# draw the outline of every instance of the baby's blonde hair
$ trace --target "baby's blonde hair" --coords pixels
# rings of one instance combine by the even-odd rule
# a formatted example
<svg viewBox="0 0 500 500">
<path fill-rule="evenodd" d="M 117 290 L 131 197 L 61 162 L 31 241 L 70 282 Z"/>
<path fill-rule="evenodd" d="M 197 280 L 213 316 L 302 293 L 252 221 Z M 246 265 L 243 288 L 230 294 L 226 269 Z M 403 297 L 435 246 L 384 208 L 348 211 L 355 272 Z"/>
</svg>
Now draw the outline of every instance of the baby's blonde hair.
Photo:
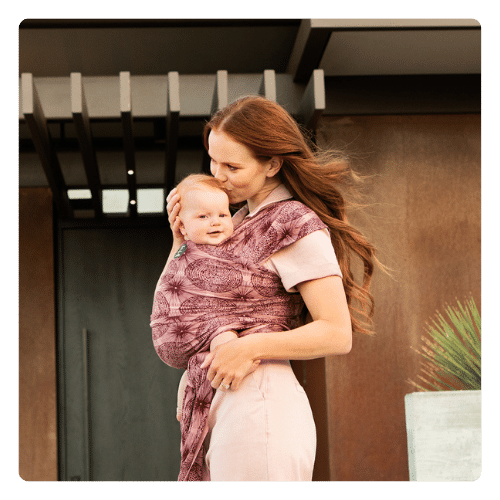
<svg viewBox="0 0 500 500">
<path fill-rule="evenodd" d="M 199 189 L 207 188 L 216 190 L 220 190 L 227 194 L 229 194 L 223 183 L 218 179 L 212 176 L 205 174 L 191 174 L 184 178 L 177 186 L 178 193 L 181 197 L 181 200 L 183 194 L 192 189 L 201 188 Z"/>
</svg>

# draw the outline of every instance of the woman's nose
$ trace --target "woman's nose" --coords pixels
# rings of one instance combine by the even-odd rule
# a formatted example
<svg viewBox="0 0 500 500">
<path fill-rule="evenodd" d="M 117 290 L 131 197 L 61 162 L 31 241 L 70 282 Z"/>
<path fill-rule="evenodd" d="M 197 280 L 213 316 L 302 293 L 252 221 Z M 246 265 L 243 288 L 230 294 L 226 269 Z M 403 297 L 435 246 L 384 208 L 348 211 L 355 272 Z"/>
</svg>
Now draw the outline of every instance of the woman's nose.
<svg viewBox="0 0 500 500">
<path fill-rule="evenodd" d="M 224 175 L 223 174 L 222 170 L 219 165 L 214 165 L 212 162 L 210 170 L 213 176 L 223 182 L 227 180 L 226 176 Z"/>
</svg>

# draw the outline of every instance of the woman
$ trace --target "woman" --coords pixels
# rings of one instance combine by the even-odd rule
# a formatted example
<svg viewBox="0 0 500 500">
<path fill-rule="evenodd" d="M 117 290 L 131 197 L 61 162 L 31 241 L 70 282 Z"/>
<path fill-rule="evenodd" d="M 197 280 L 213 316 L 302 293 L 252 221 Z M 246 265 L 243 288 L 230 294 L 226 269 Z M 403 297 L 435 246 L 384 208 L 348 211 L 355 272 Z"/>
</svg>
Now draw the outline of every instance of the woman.
<svg viewBox="0 0 500 500">
<path fill-rule="evenodd" d="M 309 314 L 309 322 L 283 331 L 262 331 L 237 338 L 219 346 L 205 357 L 201 368 L 208 368 L 207 377 L 214 389 L 227 388 L 216 392 L 209 410 L 205 480 L 312 480 L 316 441 L 314 423 L 307 398 L 292 372 L 289 360 L 303 360 L 348 353 L 351 349 L 352 331 L 369 332 L 357 313 L 361 313 L 368 322 L 373 311 L 373 301 L 368 289 L 373 270 L 374 248 L 346 221 L 345 202 L 337 187 L 349 179 L 350 172 L 345 162 L 323 162 L 314 154 L 293 118 L 281 106 L 259 97 L 247 97 L 236 101 L 214 115 L 204 130 L 205 146 L 211 159 L 211 174 L 223 182 L 232 204 L 247 203 L 233 218 L 236 234 L 240 226 L 246 228 L 245 241 L 254 249 L 260 248 L 263 237 L 269 248 L 269 234 L 258 230 L 257 224 L 264 224 L 278 207 L 281 219 L 289 206 L 292 212 L 298 201 L 315 212 L 316 229 L 285 245 L 282 234 L 274 252 L 260 253 L 257 264 L 280 277 L 282 288 L 275 293 L 299 294 Z M 177 218 L 182 202 L 175 190 L 169 194 L 167 209 L 174 237 L 170 260 L 183 243 Z M 350 255 L 360 256 L 364 267 L 363 285 L 355 284 L 350 268 Z"/>
</svg>

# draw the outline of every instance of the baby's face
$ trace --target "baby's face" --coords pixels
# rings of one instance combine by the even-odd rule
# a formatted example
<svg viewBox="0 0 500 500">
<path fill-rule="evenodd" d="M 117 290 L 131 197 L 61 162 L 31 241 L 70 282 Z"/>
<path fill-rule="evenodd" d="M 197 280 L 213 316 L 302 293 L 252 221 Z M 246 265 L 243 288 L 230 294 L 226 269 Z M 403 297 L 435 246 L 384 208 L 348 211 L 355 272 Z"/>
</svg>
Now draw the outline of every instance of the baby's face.
<svg viewBox="0 0 500 500">
<path fill-rule="evenodd" d="M 190 240 L 198 244 L 211 244 L 215 245 L 220 243 L 233 234 L 233 225 L 229 208 L 229 202 L 228 197 L 223 191 L 212 189 L 199 189 L 195 188 L 190 190 L 182 196 L 181 203 L 181 209 L 179 215 L 181 222 L 180 230 L 186 240 Z"/>
</svg>

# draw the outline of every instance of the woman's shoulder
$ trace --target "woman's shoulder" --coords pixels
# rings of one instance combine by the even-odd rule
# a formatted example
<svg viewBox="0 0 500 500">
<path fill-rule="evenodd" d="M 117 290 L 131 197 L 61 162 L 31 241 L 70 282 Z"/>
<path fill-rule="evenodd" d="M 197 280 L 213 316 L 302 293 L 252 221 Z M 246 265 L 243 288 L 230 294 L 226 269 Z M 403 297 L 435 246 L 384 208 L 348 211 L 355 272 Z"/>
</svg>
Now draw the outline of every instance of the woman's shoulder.
<svg viewBox="0 0 500 500">
<path fill-rule="evenodd" d="M 280 201 L 278 204 L 279 205 L 284 209 L 292 210 L 298 210 L 313 211 L 308 206 L 301 202 L 295 199 L 291 198 L 289 199 Z"/>
<path fill-rule="evenodd" d="M 272 207 L 274 214 L 279 217 L 284 221 L 299 219 L 304 216 L 307 215 L 311 217 L 318 217 L 314 210 L 313 210 L 303 203 L 297 200 L 291 199 L 287 200 L 284 200 L 277 203 Z"/>
<path fill-rule="evenodd" d="M 252 233 L 257 239 L 261 246 L 264 240 L 269 243 L 269 247 L 273 253 L 315 231 L 323 229 L 327 227 L 319 218 L 314 211 L 301 202 L 294 200 L 285 200 L 269 206 L 266 211 L 262 211 L 260 220 L 256 220 L 251 229 Z"/>
</svg>

